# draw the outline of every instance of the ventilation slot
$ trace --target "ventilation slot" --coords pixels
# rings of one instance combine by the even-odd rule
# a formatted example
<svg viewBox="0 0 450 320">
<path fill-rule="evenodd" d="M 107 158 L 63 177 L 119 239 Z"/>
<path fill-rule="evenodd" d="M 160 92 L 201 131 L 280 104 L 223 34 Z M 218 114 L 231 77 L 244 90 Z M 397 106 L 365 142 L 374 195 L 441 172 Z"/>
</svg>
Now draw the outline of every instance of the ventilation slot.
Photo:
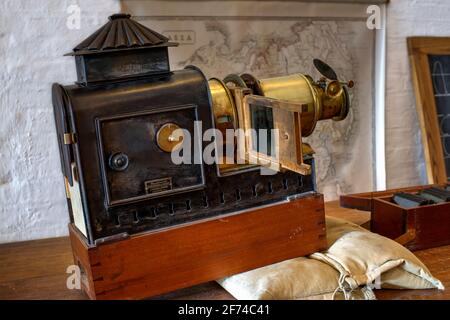
<svg viewBox="0 0 450 320">
<path fill-rule="evenodd" d="M 138 218 L 143 219 L 149 219 L 153 220 L 157 219 L 158 216 L 157 211 L 154 207 L 150 207 L 143 210 L 143 211 L 138 214 Z"/>
<path fill-rule="evenodd" d="M 253 185 L 252 188 L 252 193 L 253 197 L 257 197 L 257 194 L 256 185 Z"/>
<path fill-rule="evenodd" d="M 240 201 L 241 199 L 241 194 L 240 189 L 236 189 L 235 191 L 236 197 L 236 201 Z"/>
<path fill-rule="evenodd" d="M 286 178 L 283 178 L 282 185 L 283 185 L 283 189 L 287 190 L 288 188 L 288 182 Z"/>
<path fill-rule="evenodd" d="M 187 211 L 191 211 L 192 207 L 191 209 L 191 200 L 186 200 L 186 209 Z"/>
<path fill-rule="evenodd" d="M 268 193 L 271 194 L 273 193 L 273 189 L 272 182 L 268 182 Z"/>
<path fill-rule="evenodd" d="M 298 181 L 299 187 L 303 187 L 303 177 L 302 176 L 298 176 Z"/>
<path fill-rule="evenodd" d="M 206 195 L 203 195 L 202 198 L 203 207 L 207 208 L 208 206 L 208 199 Z"/>
<path fill-rule="evenodd" d="M 175 204 L 171 203 L 169 205 L 169 215 L 174 215 L 175 213 L 174 209 L 174 205 Z"/>
<path fill-rule="evenodd" d="M 219 196 L 220 200 L 220 204 L 224 204 L 225 203 L 224 194 L 223 192 L 220 192 Z"/>
<path fill-rule="evenodd" d="M 139 219 L 137 211 L 133 211 L 132 216 L 133 214 L 133 221 L 134 223 L 138 223 L 139 221 Z"/>
</svg>

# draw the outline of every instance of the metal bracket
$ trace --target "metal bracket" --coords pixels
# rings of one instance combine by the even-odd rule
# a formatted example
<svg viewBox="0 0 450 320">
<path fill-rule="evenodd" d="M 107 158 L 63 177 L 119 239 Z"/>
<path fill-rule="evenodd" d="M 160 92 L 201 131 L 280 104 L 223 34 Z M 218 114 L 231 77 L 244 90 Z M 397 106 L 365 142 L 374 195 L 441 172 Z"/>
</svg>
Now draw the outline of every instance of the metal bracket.
<svg viewBox="0 0 450 320">
<path fill-rule="evenodd" d="M 104 244 L 118 241 L 123 240 L 129 238 L 129 234 L 127 232 L 123 232 L 118 234 L 97 239 L 94 241 L 95 246 L 103 245 Z"/>
</svg>

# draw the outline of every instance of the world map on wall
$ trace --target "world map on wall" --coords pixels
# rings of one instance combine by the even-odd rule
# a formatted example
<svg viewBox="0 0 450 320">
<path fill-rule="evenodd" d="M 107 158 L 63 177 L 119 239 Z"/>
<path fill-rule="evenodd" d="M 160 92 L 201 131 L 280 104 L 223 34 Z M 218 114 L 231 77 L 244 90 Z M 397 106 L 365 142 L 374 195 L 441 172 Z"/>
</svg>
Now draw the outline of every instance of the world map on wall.
<svg viewBox="0 0 450 320">
<path fill-rule="evenodd" d="M 214 18 L 203 20 L 175 19 L 141 19 L 140 22 L 164 34 L 172 41 L 179 42 L 181 46 L 170 50 L 171 69 L 180 69 L 187 65 L 196 65 L 209 77 L 223 78 L 230 73 L 250 73 L 261 79 L 296 73 L 310 74 L 314 79 L 319 79 L 320 75 L 315 69 L 312 62 L 314 58 L 319 58 L 333 67 L 340 80 L 355 80 L 357 87 L 350 92 L 352 107 L 347 118 L 343 121 L 338 122 L 330 120 L 319 122 L 313 134 L 304 140 L 315 150 L 316 168 L 316 178 L 319 191 L 325 194 L 327 200 L 337 199 L 340 194 L 371 190 L 373 185 L 372 180 L 373 163 L 372 158 L 372 67 L 373 35 L 365 26 L 365 21 L 291 20 L 223 20 Z"/>
</svg>

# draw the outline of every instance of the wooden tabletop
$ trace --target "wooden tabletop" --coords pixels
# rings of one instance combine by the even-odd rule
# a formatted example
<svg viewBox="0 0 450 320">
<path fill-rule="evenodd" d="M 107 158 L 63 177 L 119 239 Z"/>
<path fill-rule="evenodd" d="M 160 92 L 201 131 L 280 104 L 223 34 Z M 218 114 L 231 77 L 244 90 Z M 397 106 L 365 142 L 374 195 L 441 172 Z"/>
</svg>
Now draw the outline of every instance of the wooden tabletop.
<svg viewBox="0 0 450 320">
<path fill-rule="evenodd" d="M 66 271 L 67 267 L 73 264 L 72 254 L 68 237 L 56 238 L 4 244 L 0 245 L 0 299 L 88 299 L 80 290 L 69 290 L 66 285 L 67 277 Z M 377 299 L 450 299 L 450 245 L 416 252 L 414 253 L 425 263 L 433 275 L 441 281 L 447 289 L 443 291 L 435 290 L 376 290 Z M 233 299 L 233 297 L 229 294 L 214 281 L 169 293 L 155 299 Z M 369 213 L 355 210 L 340 208 L 337 202 L 326 203 L 326 211 L 327 215 L 343 218 L 361 225 L 369 221 Z"/>
</svg>

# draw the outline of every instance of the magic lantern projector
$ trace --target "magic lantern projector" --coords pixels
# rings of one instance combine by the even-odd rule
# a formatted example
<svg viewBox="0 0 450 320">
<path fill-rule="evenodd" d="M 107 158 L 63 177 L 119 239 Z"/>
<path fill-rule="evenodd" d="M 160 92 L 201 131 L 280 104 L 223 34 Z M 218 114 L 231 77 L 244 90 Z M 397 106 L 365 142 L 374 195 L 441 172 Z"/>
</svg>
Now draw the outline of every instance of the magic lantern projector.
<svg viewBox="0 0 450 320">
<path fill-rule="evenodd" d="M 168 47 L 177 46 L 165 37 L 130 19 L 130 15 L 116 14 L 109 17 L 110 21 L 81 43 L 69 54 L 75 57 L 78 80 L 74 85 L 65 86 L 54 84 L 52 90 L 56 126 L 71 223 L 73 228 L 89 250 L 111 242 L 147 235 L 162 234 L 227 217 L 243 218 L 246 213 L 270 207 L 273 213 L 277 206 L 299 199 L 317 199 L 318 224 L 313 227 L 321 234 L 320 245 L 309 246 L 307 250 L 313 252 L 324 245 L 323 198 L 315 192 L 313 149 L 302 141 L 302 137 L 312 134 L 318 121 L 332 119 L 337 121 L 345 118 L 351 106 L 347 88 L 353 86 L 353 82 L 342 83 L 330 67 L 319 60 L 314 60 L 315 66 L 323 76 L 318 82 L 307 75 L 297 74 L 260 80 L 250 74 L 230 75 L 223 80 L 215 78 L 207 80 L 201 71 L 193 65 L 173 72 L 169 69 Z M 241 161 L 220 161 L 214 164 L 196 163 L 193 158 L 200 157 L 208 142 L 202 140 L 203 132 L 213 128 L 220 130 L 226 138 L 226 129 L 261 130 L 278 130 L 277 139 L 268 135 L 269 151 L 261 151 L 258 136 L 246 135 L 238 153 L 243 155 Z M 172 154 L 184 137 L 173 138 L 179 128 L 193 137 L 190 163 L 174 164 Z M 277 169 L 275 174 L 261 175 L 261 165 Z M 222 149 L 235 142 L 235 138 L 223 140 Z M 300 206 L 300 215 L 308 217 L 307 207 Z M 202 121 L 201 132 L 196 132 L 195 121 Z M 245 237 L 233 246 L 245 248 Z M 89 263 L 79 258 L 85 269 L 89 269 Z M 205 238 L 220 241 L 214 233 Z M 268 224 L 268 220 L 261 214 L 261 224 Z M 248 269 L 249 265 L 242 268 L 234 268 L 232 272 Z M 255 239 L 264 242 L 267 233 Z M 276 156 L 270 152 L 275 146 L 278 151 Z M 223 275 L 230 272 L 225 265 Z M 264 262 L 274 262 L 282 256 Z M 280 221 L 289 217 L 279 215 Z M 201 252 L 201 244 L 195 244 Z M 227 239 L 232 245 L 234 240 Z"/>
</svg>

